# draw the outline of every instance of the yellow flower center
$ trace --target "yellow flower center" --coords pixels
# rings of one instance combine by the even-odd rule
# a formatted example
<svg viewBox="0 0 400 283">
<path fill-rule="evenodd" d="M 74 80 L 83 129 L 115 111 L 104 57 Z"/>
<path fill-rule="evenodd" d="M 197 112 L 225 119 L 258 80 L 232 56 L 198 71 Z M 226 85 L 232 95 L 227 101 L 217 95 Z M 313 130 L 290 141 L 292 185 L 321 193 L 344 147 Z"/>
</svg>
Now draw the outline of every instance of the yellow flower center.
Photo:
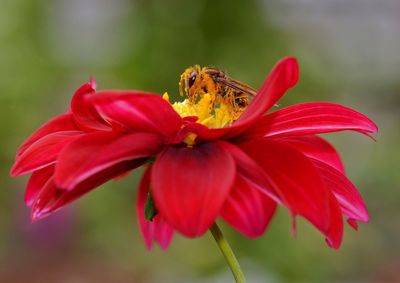
<svg viewBox="0 0 400 283">
<path fill-rule="evenodd" d="M 206 92 L 197 102 L 192 102 L 187 99 L 181 102 L 170 103 L 174 109 L 182 118 L 186 117 L 195 116 L 198 118 L 197 122 L 209 128 L 220 128 L 231 125 L 237 118 L 235 119 L 231 106 L 224 103 L 216 100 L 214 95 L 213 96 Z M 166 101 L 170 102 L 168 93 L 164 93 L 163 97 Z"/>
</svg>

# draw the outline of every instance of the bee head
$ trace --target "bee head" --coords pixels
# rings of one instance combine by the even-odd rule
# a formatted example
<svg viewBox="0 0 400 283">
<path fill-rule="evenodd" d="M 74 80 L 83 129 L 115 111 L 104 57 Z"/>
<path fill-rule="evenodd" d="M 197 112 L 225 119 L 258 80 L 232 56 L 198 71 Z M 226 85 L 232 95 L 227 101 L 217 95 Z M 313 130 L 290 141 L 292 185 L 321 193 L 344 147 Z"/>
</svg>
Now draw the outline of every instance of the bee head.
<svg viewBox="0 0 400 283">
<path fill-rule="evenodd" d="M 199 77 L 201 70 L 200 66 L 196 65 L 188 68 L 182 73 L 181 77 L 179 85 L 180 85 L 180 95 L 183 96 L 184 92 L 190 99 L 194 94 L 195 96 L 194 89 L 192 92 L 191 90 L 193 86 L 194 86 L 196 81 Z"/>
</svg>

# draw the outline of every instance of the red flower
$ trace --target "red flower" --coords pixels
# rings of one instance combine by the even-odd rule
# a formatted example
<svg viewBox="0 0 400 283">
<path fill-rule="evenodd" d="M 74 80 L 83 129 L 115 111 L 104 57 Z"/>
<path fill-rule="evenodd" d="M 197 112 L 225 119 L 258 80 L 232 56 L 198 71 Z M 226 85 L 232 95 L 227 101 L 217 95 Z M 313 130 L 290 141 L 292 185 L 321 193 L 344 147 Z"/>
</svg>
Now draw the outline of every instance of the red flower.
<svg viewBox="0 0 400 283">
<path fill-rule="evenodd" d="M 169 245 L 174 229 L 189 237 L 201 236 L 214 223 L 217 217 L 221 217 L 241 233 L 249 237 L 256 237 L 263 234 L 275 211 L 277 203 L 287 207 L 294 218 L 298 215 L 303 216 L 325 235 L 330 246 L 338 249 L 342 240 L 344 215 L 353 227 L 357 227 L 357 221 L 368 222 L 367 210 L 359 193 L 346 176 L 338 153 L 328 142 L 315 135 L 329 132 L 351 130 L 368 135 L 377 131 L 377 127 L 370 119 L 358 112 L 340 105 L 328 103 L 305 103 L 287 107 L 268 114 L 264 114 L 298 81 L 298 66 L 295 58 L 285 58 L 276 65 L 250 104 L 237 121 L 230 125 L 229 114 L 222 105 L 216 109 L 210 109 L 210 97 L 206 95 L 195 105 L 186 101 L 171 105 L 166 97 L 137 91 L 103 91 L 93 95 L 94 89 L 91 84 L 84 85 L 74 96 L 70 112 L 54 119 L 38 130 L 20 147 L 12 172 L 14 176 L 34 171 L 27 187 L 27 204 L 32 205 L 33 219 L 39 219 L 58 209 L 105 182 L 146 163 L 148 164 L 139 187 L 137 209 L 140 227 L 148 247 L 156 240 L 164 249 Z M 144 210 L 148 201 L 154 201 L 156 215 L 151 222 L 146 220 Z"/>
<path fill-rule="evenodd" d="M 25 201 L 28 206 L 32 206 L 33 202 L 37 205 L 39 201 L 38 194 L 42 195 L 52 187 L 54 177 L 53 176 L 55 165 L 57 162 L 57 158 L 62 149 L 73 141 L 84 136 L 85 134 L 98 131 L 112 131 L 111 125 L 100 116 L 94 106 L 86 101 L 85 97 L 91 95 L 95 92 L 96 84 L 94 80 L 82 85 L 75 93 L 71 102 L 70 109 L 65 113 L 52 119 L 37 130 L 18 148 L 16 155 L 16 159 L 11 171 L 11 176 L 16 176 L 28 173 L 33 172 L 27 186 L 25 197 Z"/>
</svg>

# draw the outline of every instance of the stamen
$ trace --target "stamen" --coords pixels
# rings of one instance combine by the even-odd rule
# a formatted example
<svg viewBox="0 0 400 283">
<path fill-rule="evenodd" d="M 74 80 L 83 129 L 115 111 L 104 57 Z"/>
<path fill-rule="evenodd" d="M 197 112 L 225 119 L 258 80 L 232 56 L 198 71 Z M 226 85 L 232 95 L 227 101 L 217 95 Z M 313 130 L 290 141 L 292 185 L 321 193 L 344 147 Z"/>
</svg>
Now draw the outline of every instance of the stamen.
<svg viewBox="0 0 400 283">
<path fill-rule="evenodd" d="M 198 136 L 194 133 L 189 133 L 184 140 L 184 144 L 185 143 L 189 146 L 187 147 L 191 147 L 195 144 L 195 140 L 197 137 Z"/>
<path fill-rule="evenodd" d="M 180 102 L 171 103 L 167 92 L 165 92 L 162 97 L 171 104 L 174 109 L 182 118 L 194 116 L 198 118 L 197 122 L 209 128 L 222 128 L 231 125 L 236 120 L 237 120 L 242 112 L 235 112 L 231 100 L 233 99 L 225 99 L 221 96 L 210 93 L 204 93 L 195 101 L 193 101 L 188 98 Z M 189 147 L 195 144 L 196 134 L 189 134 L 184 141 Z"/>
<path fill-rule="evenodd" d="M 168 102 L 170 102 L 168 93 L 166 91 L 162 96 L 162 98 Z"/>
</svg>

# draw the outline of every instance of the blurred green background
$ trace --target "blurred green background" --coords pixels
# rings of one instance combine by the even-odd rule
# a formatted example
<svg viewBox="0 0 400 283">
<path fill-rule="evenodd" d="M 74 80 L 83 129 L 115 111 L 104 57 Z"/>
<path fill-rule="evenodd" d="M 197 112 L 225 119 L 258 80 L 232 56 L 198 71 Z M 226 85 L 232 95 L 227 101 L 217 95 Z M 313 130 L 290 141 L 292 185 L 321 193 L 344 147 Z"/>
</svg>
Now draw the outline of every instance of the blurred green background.
<svg viewBox="0 0 400 283">
<path fill-rule="evenodd" d="M 146 251 L 137 228 L 134 204 L 139 171 L 118 182 L 110 182 L 67 208 L 38 223 L 30 224 L 29 212 L 23 205 L 23 193 L 27 178 L 10 179 L 9 172 L 17 147 L 33 130 L 52 117 L 66 110 L 73 91 L 92 74 L 97 80 L 99 89 L 121 88 L 146 90 L 161 93 L 168 91 L 171 96 L 177 98 L 179 74 L 187 67 L 194 64 L 218 66 L 234 78 L 258 87 L 274 63 L 287 54 L 297 56 L 301 66 L 301 81 L 280 103 L 280 107 L 306 101 L 330 101 L 358 109 L 375 120 L 381 129 L 376 142 L 355 133 L 336 133 L 329 136 L 343 156 L 348 174 L 360 190 L 368 206 L 371 219 L 370 224 L 361 224 L 358 233 L 346 227 L 344 243 L 339 251 L 329 250 L 320 234 L 305 221 L 300 220 L 297 238 L 292 237 L 290 219 L 286 210 L 280 209 L 265 235 L 257 240 L 248 240 L 224 225 L 226 234 L 238 255 L 250 282 L 400 282 L 400 195 L 399 152 L 400 90 L 400 3 L 396 1 L 357 0 L 353 1 L 335 0 L 234 1 L 224 0 L 187 1 L 73 0 L 0 0 L 0 185 L 0 282 L 60 283 L 107 282 L 232 282 L 231 277 L 220 253 L 209 234 L 194 240 L 176 236 L 169 250 L 163 253 L 157 246 L 151 253 Z"/>
</svg>

